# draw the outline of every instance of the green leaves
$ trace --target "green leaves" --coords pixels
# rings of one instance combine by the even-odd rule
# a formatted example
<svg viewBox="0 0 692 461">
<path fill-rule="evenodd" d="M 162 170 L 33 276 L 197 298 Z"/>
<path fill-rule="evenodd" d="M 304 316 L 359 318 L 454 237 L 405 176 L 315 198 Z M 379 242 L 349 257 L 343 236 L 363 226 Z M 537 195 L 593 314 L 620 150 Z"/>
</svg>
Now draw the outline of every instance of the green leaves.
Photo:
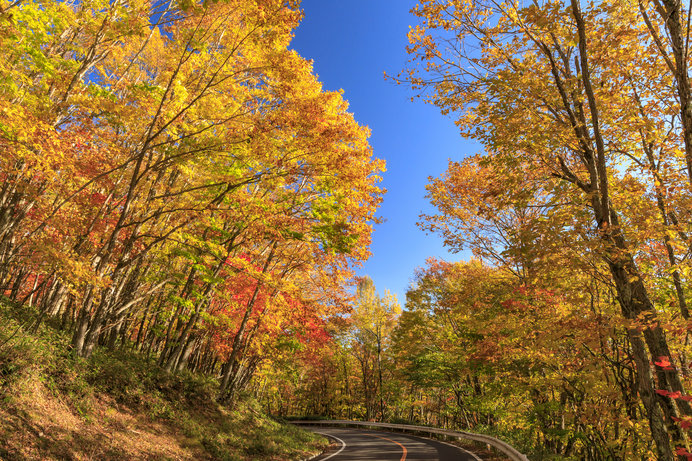
<svg viewBox="0 0 692 461">
<path fill-rule="evenodd" d="M 251 370 L 237 383 L 246 382 L 264 359 L 304 351 L 295 344 L 327 342 L 323 319 L 343 310 L 353 265 L 367 257 L 371 224 L 383 191 L 377 185 L 384 162 L 372 158 L 367 129 L 356 123 L 340 93 L 325 92 L 308 62 L 287 47 L 301 15 L 295 3 L 282 0 L 154 3 L 137 0 L 126 2 L 88 0 L 81 2 L 22 2 L 13 6 L 11 23 L 0 17 L 0 237 L 1 292 L 9 285 L 12 296 L 39 303 L 47 314 L 60 314 L 72 330 L 74 354 L 88 356 L 96 345 L 137 342 L 171 372 L 201 365 L 201 353 L 211 374 L 218 374 L 224 361 L 234 362 L 223 370 Z"/>
</svg>

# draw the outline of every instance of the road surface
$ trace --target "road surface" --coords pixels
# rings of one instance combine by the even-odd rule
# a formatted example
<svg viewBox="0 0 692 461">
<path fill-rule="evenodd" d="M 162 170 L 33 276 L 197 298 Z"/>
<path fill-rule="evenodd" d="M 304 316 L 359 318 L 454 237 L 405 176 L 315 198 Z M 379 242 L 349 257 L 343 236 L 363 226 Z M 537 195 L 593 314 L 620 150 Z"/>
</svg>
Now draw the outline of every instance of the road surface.
<svg viewBox="0 0 692 461">
<path fill-rule="evenodd" d="M 337 442 L 337 446 L 317 457 L 312 461 L 368 461 L 386 461 L 390 460 L 399 461 L 480 461 L 479 457 L 455 446 L 438 441 L 405 434 L 347 428 L 316 427 L 306 426 L 305 429 L 328 436 Z"/>
</svg>

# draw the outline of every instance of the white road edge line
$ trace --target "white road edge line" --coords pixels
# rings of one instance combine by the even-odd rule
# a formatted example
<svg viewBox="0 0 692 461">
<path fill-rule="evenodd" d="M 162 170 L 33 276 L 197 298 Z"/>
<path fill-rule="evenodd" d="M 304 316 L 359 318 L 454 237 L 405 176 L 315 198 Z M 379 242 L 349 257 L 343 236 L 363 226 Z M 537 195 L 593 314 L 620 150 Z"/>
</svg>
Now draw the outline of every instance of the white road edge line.
<svg viewBox="0 0 692 461">
<path fill-rule="evenodd" d="M 337 455 L 342 452 L 345 448 L 346 447 L 346 443 L 341 439 L 333 435 L 324 433 L 323 432 L 313 431 L 316 433 L 329 437 L 333 438 L 340 442 L 342 445 L 340 449 L 336 452 L 328 456 L 321 461 L 325 461 Z"/>
<path fill-rule="evenodd" d="M 468 454 L 478 461 L 482 461 L 482 459 L 474 453 L 467 450 L 457 445 L 452 444 L 444 441 L 438 440 L 439 442 L 456 448 Z"/>
</svg>

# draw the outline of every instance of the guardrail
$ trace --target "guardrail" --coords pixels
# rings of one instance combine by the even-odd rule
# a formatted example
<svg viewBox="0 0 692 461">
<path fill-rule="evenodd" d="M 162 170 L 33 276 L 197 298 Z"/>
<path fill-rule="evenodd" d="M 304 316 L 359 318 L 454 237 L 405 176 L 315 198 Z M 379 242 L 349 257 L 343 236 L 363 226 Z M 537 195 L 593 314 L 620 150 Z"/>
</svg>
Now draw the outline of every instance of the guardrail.
<svg viewBox="0 0 692 461">
<path fill-rule="evenodd" d="M 527 457 L 510 445 L 503 441 L 487 435 L 471 433 L 463 431 L 455 431 L 423 426 L 369 422 L 342 420 L 300 420 L 296 421 L 289 421 L 293 424 L 332 426 L 349 426 L 391 429 L 407 432 L 425 433 L 442 435 L 454 438 L 459 438 L 466 439 L 487 444 L 506 455 L 513 461 L 529 461 Z"/>
</svg>

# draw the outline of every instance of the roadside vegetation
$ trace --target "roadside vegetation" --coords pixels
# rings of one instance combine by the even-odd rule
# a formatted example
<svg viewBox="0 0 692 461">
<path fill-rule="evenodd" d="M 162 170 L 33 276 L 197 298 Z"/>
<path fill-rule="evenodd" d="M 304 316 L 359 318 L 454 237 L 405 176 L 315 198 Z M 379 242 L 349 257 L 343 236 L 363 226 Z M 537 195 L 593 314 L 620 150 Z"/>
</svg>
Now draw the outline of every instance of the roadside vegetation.
<svg viewBox="0 0 692 461">
<path fill-rule="evenodd" d="M 248 396 L 256 375 L 264 375 L 325 337 L 324 324 L 347 311 L 348 286 L 354 267 L 369 256 L 370 233 L 383 191 L 378 185 L 385 163 L 373 157 L 368 129 L 356 122 L 340 92 L 324 91 L 309 62 L 288 47 L 302 16 L 297 0 L 155 1 L 63 0 L 0 1 L 0 296 L 4 297 L 0 325 L 0 457 L 19 459 L 292 459 L 318 451 L 319 439 L 265 417 Z"/>
<path fill-rule="evenodd" d="M 0 296 L 5 296 L 0 313 L 0 456 L 10 458 L 149 459 L 288 459 L 317 451 L 321 441 L 262 415 L 307 415 L 426 424 L 497 435 L 539 460 L 692 459 L 692 294 L 692 87 L 690 10 L 677 0 L 534 1 L 419 0 L 408 36 L 410 61 L 395 79 L 454 119 L 462 136 L 477 141 L 478 153 L 453 162 L 426 186 L 431 208 L 421 217 L 420 228 L 442 237 L 450 252 L 471 251 L 475 259 L 461 263 L 430 258 L 412 277 L 405 304 L 362 277 L 354 297 L 355 269 L 370 256 L 370 243 L 384 189 L 379 186 L 385 163 L 373 156 L 368 129 L 357 122 L 340 92 L 324 91 L 310 63 L 289 47 L 302 16 L 299 0 L 148 1 L 142 0 L 0 0 Z"/>
<path fill-rule="evenodd" d="M 38 459 L 113 460 L 131 459 L 244 460 L 300 460 L 320 452 L 328 443 L 325 439 L 266 416 L 250 396 L 242 395 L 231 409 L 214 401 L 218 384 L 214 379 L 187 372 L 174 375 L 126 347 L 113 351 L 97 348 L 89 359 L 80 358 L 69 352 L 69 336 L 45 322 L 36 327 L 37 312 L 2 300 L 0 306 L 0 400 L 0 458 L 10 460 Z"/>
<path fill-rule="evenodd" d="M 429 180 L 426 193 L 432 207 L 421 216 L 420 228 L 443 238 L 450 252 L 471 251 L 474 258 L 465 262 L 430 259 L 413 275 L 402 313 L 385 297 L 362 291 L 353 316 L 334 332 L 335 343 L 303 371 L 312 378 L 300 380 L 267 405 L 287 413 L 310 413 L 387 421 L 400 420 L 495 434 L 536 460 L 692 460 L 691 282 L 692 272 L 692 107 L 689 39 L 692 33 L 690 9 L 683 2 L 664 0 L 582 2 L 578 0 L 521 2 L 421 0 L 412 11 L 415 18 L 408 35 L 409 62 L 394 79 L 453 119 L 462 136 L 477 142 L 475 155 L 450 160 L 447 169 Z"/>
</svg>

